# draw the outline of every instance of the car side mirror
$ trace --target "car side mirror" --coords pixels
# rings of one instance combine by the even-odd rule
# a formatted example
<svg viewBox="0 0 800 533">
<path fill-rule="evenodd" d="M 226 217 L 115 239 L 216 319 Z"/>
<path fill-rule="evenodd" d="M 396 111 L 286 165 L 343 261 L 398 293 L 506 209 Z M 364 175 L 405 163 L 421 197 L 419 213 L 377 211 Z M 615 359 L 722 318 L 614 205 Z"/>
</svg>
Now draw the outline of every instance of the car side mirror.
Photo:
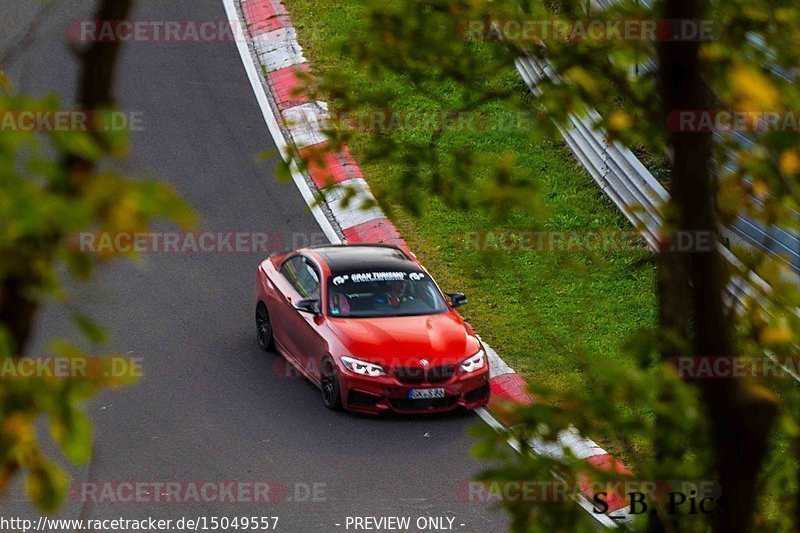
<svg viewBox="0 0 800 533">
<path fill-rule="evenodd" d="M 457 307 L 463 305 L 467 303 L 467 298 L 464 294 L 459 292 L 453 293 L 446 293 L 450 300 L 450 305 L 453 307 Z"/>
<path fill-rule="evenodd" d="M 294 308 L 301 312 L 312 314 L 316 316 L 321 315 L 320 301 L 317 299 L 306 299 L 298 301 L 294 304 Z"/>
</svg>

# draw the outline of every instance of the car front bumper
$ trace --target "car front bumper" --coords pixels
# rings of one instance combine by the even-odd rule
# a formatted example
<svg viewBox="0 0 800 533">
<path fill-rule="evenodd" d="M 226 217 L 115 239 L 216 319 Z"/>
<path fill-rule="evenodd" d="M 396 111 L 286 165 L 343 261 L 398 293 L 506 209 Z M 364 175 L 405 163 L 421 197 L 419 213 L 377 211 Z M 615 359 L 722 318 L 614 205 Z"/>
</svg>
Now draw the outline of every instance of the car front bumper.
<svg viewBox="0 0 800 533">
<path fill-rule="evenodd" d="M 358 375 L 348 371 L 340 371 L 340 387 L 343 405 L 347 410 L 369 414 L 377 414 L 385 412 L 393 412 L 411 414 L 444 412 L 460 408 L 469 410 L 484 406 L 488 402 L 490 394 L 489 373 L 487 368 L 481 371 L 468 374 L 458 373 L 445 382 L 412 384 L 402 383 L 392 376 L 384 376 L 373 378 Z M 429 399 L 410 399 L 409 394 L 412 389 L 428 389 L 431 388 L 445 388 L 445 398 Z"/>
</svg>

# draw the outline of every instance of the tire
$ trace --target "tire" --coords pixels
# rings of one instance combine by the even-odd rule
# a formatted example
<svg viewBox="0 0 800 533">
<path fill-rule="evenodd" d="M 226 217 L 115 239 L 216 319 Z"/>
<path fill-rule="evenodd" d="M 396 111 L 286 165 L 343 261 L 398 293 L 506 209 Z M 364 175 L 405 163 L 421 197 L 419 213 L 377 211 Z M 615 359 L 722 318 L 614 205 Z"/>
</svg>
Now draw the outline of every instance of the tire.
<svg viewBox="0 0 800 533">
<path fill-rule="evenodd" d="M 274 338 L 273 331 L 268 311 L 264 303 L 259 301 L 256 311 L 256 326 L 257 340 L 260 348 L 265 351 L 274 351 Z"/>
<path fill-rule="evenodd" d="M 323 363 L 322 368 L 321 390 L 323 403 L 328 409 L 336 411 L 342 409 L 341 390 L 339 380 L 334 363 L 327 358 Z"/>
</svg>

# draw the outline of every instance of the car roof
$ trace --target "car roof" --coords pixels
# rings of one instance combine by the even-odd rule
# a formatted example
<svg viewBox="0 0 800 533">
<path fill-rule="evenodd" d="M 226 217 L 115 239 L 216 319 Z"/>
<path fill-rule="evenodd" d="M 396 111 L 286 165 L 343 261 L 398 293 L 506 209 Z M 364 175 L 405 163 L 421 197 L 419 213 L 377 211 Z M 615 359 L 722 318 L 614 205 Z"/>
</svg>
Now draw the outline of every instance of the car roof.
<svg viewBox="0 0 800 533">
<path fill-rule="evenodd" d="M 420 266 L 403 251 L 397 247 L 389 245 L 371 244 L 360 244 L 356 245 L 326 245 L 310 248 L 314 253 L 318 254 L 327 265 L 332 274 L 359 271 L 402 271 L 406 272 L 421 271 Z"/>
</svg>

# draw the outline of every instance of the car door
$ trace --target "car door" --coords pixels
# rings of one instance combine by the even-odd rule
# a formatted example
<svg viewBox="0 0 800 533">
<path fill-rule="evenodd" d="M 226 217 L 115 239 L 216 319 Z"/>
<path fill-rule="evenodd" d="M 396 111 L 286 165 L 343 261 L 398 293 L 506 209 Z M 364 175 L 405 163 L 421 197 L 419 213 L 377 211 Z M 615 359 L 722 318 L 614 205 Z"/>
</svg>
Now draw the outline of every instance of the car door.
<svg viewBox="0 0 800 533">
<path fill-rule="evenodd" d="M 291 308 L 284 315 L 286 319 L 285 330 L 289 349 L 293 357 L 315 378 L 319 379 L 319 361 L 324 349 L 324 343 L 318 329 L 322 324 L 324 317 L 300 311 L 293 307 L 298 300 L 313 299 L 320 301 L 321 310 L 321 276 L 318 267 L 308 258 L 302 255 L 297 255 L 286 261 L 281 270 L 289 283 L 294 297 L 288 297 L 285 305 Z"/>
<path fill-rule="evenodd" d="M 276 344 L 293 358 L 296 350 L 292 345 L 292 341 L 289 333 L 290 329 L 291 317 L 296 311 L 293 307 L 294 302 L 300 299 L 293 284 L 294 274 L 296 270 L 292 265 L 298 261 L 295 256 L 278 265 L 278 274 L 270 279 L 274 288 L 273 297 L 268 299 L 267 303 L 273 325 L 273 332 Z"/>
</svg>

